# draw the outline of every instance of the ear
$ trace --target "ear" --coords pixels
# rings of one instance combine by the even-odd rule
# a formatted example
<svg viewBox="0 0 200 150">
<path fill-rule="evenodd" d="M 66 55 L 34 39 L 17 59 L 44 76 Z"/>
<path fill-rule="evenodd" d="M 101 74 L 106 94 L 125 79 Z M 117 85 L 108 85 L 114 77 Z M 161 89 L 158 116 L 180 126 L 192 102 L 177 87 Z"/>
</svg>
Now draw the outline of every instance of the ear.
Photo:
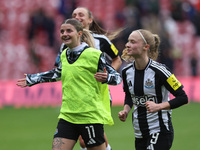
<svg viewBox="0 0 200 150">
<path fill-rule="evenodd" d="M 143 47 L 148 50 L 150 47 L 150 46 L 151 45 L 147 44 Z"/>
<path fill-rule="evenodd" d="M 78 34 L 80 37 L 82 35 L 82 31 L 79 31 Z"/>
<path fill-rule="evenodd" d="M 89 18 L 89 22 L 90 24 L 94 21 L 93 20 L 92 18 Z"/>
</svg>

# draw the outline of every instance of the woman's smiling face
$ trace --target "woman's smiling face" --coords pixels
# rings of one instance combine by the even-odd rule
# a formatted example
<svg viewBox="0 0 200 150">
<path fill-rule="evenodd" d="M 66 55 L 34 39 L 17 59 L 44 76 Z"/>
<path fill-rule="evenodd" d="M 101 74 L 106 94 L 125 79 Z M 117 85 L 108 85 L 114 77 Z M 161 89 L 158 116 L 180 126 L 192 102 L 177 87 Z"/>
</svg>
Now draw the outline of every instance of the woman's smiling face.
<svg viewBox="0 0 200 150">
<path fill-rule="evenodd" d="M 74 18 L 78 20 L 82 23 L 83 27 L 84 28 L 89 30 L 89 27 L 93 20 L 91 17 L 90 19 L 87 9 L 83 8 L 77 8 L 73 11 L 72 16 L 72 18 Z"/>
<path fill-rule="evenodd" d="M 126 44 L 127 51 L 127 55 L 135 57 L 137 57 L 141 55 L 143 51 L 144 43 L 141 37 L 138 32 L 135 31 L 133 32 L 129 35 L 128 42 Z"/>
<path fill-rule="evenodd" d="M 61 39 L 65 45 L 66 45 L 70 48 L 73 48 L 79 45 L 80 45 L 80 37 L 82 33 L 81 31 L 77 32 L 77 31 L 73 25 L 69 24 L 62 24 L 61 27 L 60 31 L 60 35 Z"/>
</svg>

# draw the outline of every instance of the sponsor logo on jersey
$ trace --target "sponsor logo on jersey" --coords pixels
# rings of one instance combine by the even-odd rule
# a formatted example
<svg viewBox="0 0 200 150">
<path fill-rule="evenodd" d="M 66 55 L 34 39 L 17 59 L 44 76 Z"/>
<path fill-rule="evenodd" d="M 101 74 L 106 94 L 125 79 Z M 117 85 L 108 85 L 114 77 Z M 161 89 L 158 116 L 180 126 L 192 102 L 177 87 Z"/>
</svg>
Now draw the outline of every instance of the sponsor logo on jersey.
<svg viewBox="0 0 200 150">
<path fill-rule="evenodd" d="M 132 98 L 133 104 L 136 104 L 134 105 L 145 107 L 145 103 L 148 101 L 151 101 L 156 102 L 156 97 L 154 96 L 150 96 L 146 95 L 142 96 L 136 96 L 132 94 L 131 96 Z"/>
<path fill-rule="evenodd" d="M 167 80 L 167 81 L 172 88 L 176 91 L 181 85 L 181 84 L 176 78 L 173 73 Z"/>
<path fill-rule="evenodd" d="M 148 78 L 145 82 L 145 88 L 153 88 L 153 81 L 152 81 L 149 79 Z"/>
</svg>

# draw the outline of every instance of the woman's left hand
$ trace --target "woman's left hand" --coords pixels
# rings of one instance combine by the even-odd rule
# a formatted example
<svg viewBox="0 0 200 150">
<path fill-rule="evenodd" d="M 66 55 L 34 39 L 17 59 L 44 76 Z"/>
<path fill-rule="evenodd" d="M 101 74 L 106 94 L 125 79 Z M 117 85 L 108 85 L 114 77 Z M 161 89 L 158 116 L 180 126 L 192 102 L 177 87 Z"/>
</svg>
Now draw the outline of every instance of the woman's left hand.
<svg viewBox="0 0 200 150">
<path fill-rule="evenodd" d="M 148 113 L 152 113 L 157 112 L 160 110 L 160 105 L 155 103 L 156 102 L 148 101 L 145 103 L 146 108 L 148 112 Z"/>
<path fill-rule="evenodd" d="M 97 72 L 94 76 L 95 79 L 100 82 L 106 82 L 107 80 L 108 75 L 105 67 L 104 68 L 104 72 Z"/>
</svg>

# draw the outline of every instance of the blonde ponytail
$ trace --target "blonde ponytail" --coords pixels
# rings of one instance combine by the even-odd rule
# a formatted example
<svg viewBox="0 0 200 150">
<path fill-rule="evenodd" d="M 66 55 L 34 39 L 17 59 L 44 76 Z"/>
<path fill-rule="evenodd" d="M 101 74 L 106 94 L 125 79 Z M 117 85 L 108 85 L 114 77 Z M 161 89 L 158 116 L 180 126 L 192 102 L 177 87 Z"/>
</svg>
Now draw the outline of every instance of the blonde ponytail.
<svg viewBox="0 0 200 150">
<path fill-rule="evenodd" d="M 86 43 L 91 47 L 95 48 L 95 42 L 93 36 L 92 36 L 90 31 L 86 29 L 83 29 L 83 32 L 81 38 L 81 42 L 85 42 Z"/>
<path fill-rule="evenodd" d="M 127 55 L 127 48 L 125 48 L 122 53 L 121 57 L 124 61 L 128 62 L 132 62 L 134 59 L 134 57 L 132 56 Z"/>
</svg>

